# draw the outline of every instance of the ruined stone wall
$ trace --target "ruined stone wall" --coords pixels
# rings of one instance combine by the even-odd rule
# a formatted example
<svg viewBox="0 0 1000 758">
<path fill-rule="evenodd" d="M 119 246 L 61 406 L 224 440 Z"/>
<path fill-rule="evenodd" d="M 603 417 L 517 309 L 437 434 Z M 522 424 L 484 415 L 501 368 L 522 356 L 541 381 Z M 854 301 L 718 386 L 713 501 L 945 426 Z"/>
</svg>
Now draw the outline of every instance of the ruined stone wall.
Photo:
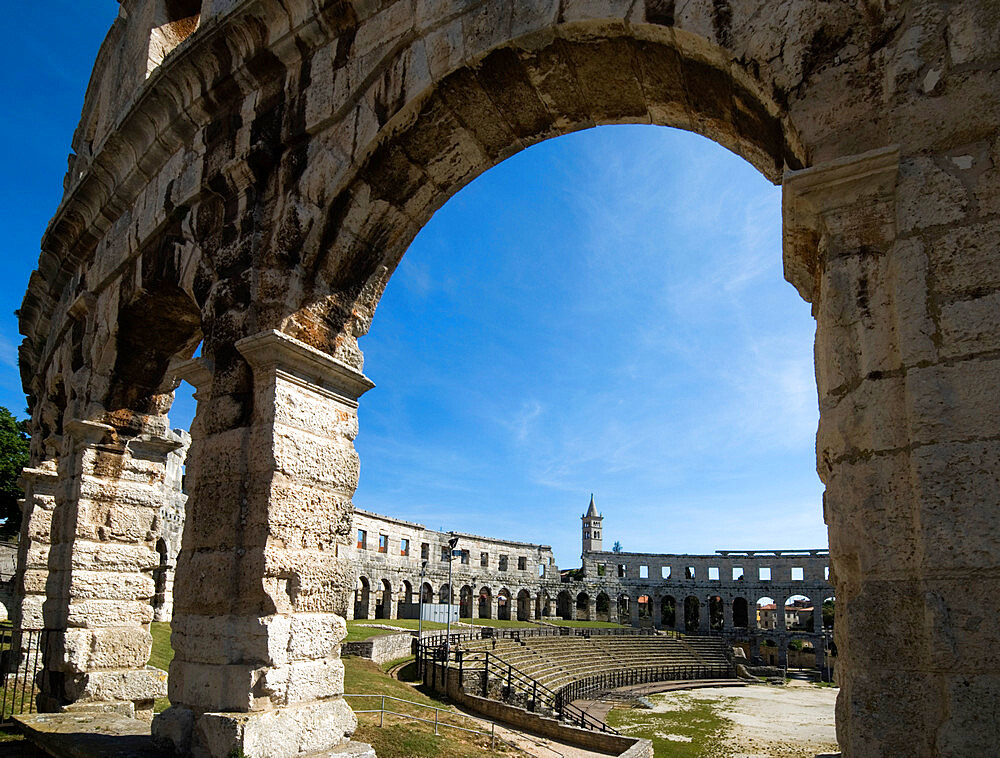
<svg viewBox="0 0 1000 758">
<path fill-rule="evenodd" d="M 817 448 L 838 613 L 838 737 L 850 758 L 890 755 L 903 743 L 915 757 L 990 753 L 1000 726 L 977 705 L 997 700 L 1000 627 L 983 621 L 984 599 L 1000 595 L 999 428 L 992 401 L 1000 392 L 997 220 L 1000 215 L 1000 12 L 992 1 L 882 0 L 759 3 L 742 0 L 541 0 L 531 3 L 359 0 L 125 0 L 98 57 L 65 186 L 20 311 L 22 377 L 32 416 L 32 454 L 20 566 L 23 617 L 66 631 L 47 659 L 42 685 L 52 707 L 118 707 L 143 710 L 162 688 L 146 670 L 160 487 L 172 447 L 167 412 L 181 374 L 198 387 L 184 542 L 177 566 L 170 710 L 157 718 L 157 734 L 184 753 L 289 756 L 328 749 L 353 731 L 338 658 L 343 609 L 352 590 L 351 500 L 357 481 L 357 404 L 369 387 L 357 338 L 366 332 L 388 279 L 418 230 L 455 191 L 504 158 L 540 140 L 601 123 L 650 123 L 694 130 L 738 153 L 783 188 L 784 275 L 814 307 L 820 423 Z"/>
</svg>

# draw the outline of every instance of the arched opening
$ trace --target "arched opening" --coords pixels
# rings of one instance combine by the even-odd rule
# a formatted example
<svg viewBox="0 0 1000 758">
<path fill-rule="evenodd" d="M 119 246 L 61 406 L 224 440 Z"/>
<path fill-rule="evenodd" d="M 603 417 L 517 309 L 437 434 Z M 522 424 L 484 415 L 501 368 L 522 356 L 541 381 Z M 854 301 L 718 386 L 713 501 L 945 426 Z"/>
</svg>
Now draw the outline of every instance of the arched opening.
<svg viewBox="0 0 1000 758">
<path fill-rule="evenodd" d="M 168 552 L 165 540 L 161 537 L 156 542 L 155 549 L 158 556 L 158 564 L 154 572 L 154 594 L 153 601 L 154 621 L 159 622 L 170 621 L 167 611 L 167 604 L 172 598 L 167 598 L 168 568 Z"/>
<path fill-rule="evenodd" d="M 473 606 L 474 590 L 470 585 L 464 585 L 460 591 L 460 618 L 465 619 L 471 619 L 473 615 Z"/>
<path fill-rule="evenodd" d="M 503 621 L 511 621 L 511 595 L 508 589 L 502 588 L 497 595 L 497 619 Z"/>
<path fill-rule="evenodd" d="M 575 619 L 580 620 L 588 620 L 590 607 L 590 597 L 586 592 L 582 592 L 577 595 L 575 609 L 576 607 Z"/>
<path fill-rule="evenodd" d="M 441 586 L 439 594 L 439 603 L 444 604 L 451 604 L 453 601 L 453 597 L 451 587 L 446 583 Z"/>
<path fill-rule="evenodd" d="M 484 619 L 488 619 L 492 618 L 492 593 L 489 587 L 482 587 L 479 592 L 478 603 L 478 617 Z"/>
<path fill-rule="evenodd" d="M 667 595 L 662 598 L 661 603 L 661 612 L 662 624 L 664 628 L 671 629 L 676 628 L 676 601 L 673 596 Z"/>
<path fill-rule="evenodd" d="M 620 594 L 617 599 L 618 613 L 619 623 L 623 625 L 630 625 L 632 622 L 632 609 L 629 597 L 625 594 Z"/>
<path fill-rule="evenodd" d="M 786 599 L 784 606 L 785 628 L 790 631 L 804 631 L 808 632 L 819 631 L 815 626 L 815 618 L 817 611 L 813 603 L 807 596 L 796 594 Z"/>
<path fill-rule="evenodd" d="M 711 631 L 722 631 L 724 624 L 724 607 L 722 598 L 719 596 L 710 596 L 708 601 L 709 619 L 709 626 Z"/>
<path fill-rule="evenodd" d="M 778 629 L 779 625 L 777 609 L 777 605 L 774 599 L 768 596 L 759 598 L 756 602 L 757 626 L 760 630 L 771 631 Z"/>
<path fill-rule="evenodd" d="M 413 603 L 413 589 L 411 583 L 407 580 L 403 580 L 400 586 L 397 598 L 398 605 L 409 605 Z"/>
<path fill-rule="evenodd" d="M 550 597 L 546 591 L 542 590 L 536 595 L 536 618 L 549 618 L 552 614 L 551 601 Z"/>
<path fill-rule="evenodd" d="M 733 625 L 737 628 L 749 628 L 749 608 L 747 600 L 742 597 L 736 597 L 733 602 Z"/>
<path fill-rule="evenodd" d="M 606 592 L 602 591 L 597 595 L 595 603 L 596 619 L 597 621 L 606 622 L 610 622 L 610 612 L 611 608 L 610 599 Z"/>
<path fill-rule="evenodd" d="M 637 604 L 637 609 L 640 626 L 651 626 L 652 622 L 652 601 L 648 595 L 642 595 L 638 597 Z"/>
<path fill-rule="evenodd" d="M 354 598 L 354 619 L 365 619 L 369 618 L 369 613 L 371 597 L 371 586 L 369 581 L 366 577 L 362 576 L 357 580 Z"/>
<path fill-rule="evenodd" d="M 824 599 L 822 603 L 822 624 L 824 630 L 833 630 L 835 621 L 836 598 L 832 596 Z"/>
<path fill-rule="evenodd" d="M 686 633 L 698 633 L 700 626 L 700 621 L 701 605 L 697 597 L 688 595 L 685 599 L 685 623 L 684 628 Z"/>
<path fill-rule="evenodd" d="M 561 590 L 557 596 L 556 607 L 557 616 L 564 620 L 570 620 L 574 619 L 573 601 L 571 593 L 566 590 Z"/>
<path fill-rule="evenodd" d="M 390 582 L 384 578 L 379 585 L 379 591 L 377 592 L 376 615 L 376 619 L 390 619 L 393 617 L 392 610 L 392 590 Z"/>
<path fill-rule="evenodd" d="M 517 599 L 517 621 L 527 621 L 531 619 L 531 594 L 525 589 L 523 589 L 518 592 Z"/>
<path fill-rule="evenodd" d="M 421 587 L 421 603 L 430 604 L 434 602 L 434 594 L 432 586 L 428 582 L 424 582 Z"/>
</svg>

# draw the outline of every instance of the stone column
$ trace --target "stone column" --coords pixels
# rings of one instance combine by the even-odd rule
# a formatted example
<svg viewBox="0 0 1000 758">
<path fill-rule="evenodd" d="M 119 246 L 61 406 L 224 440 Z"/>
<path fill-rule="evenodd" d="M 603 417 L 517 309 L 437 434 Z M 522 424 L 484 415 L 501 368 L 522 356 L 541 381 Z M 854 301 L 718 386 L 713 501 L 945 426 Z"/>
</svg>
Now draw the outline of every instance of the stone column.
<svg viewBox="0 0 1000 758">
<path fill-rule="evenodd" d="M 775 630 L 782 633 L 787 631 L 787 627 L 785 611 L 785 600 L 782 598 L 775 598 Z"/>
<path fill-rule="evenodd" d="M 650 594 L 651 612 L 652 620 L 654 628 L 661 629 L 663 625 L 662 612 L 662 598 L 656 597 Z"/>
<path fill-rule="evenodd" d="M 722 632 L 730 632 L 735 629 L 733 611 L 733 598 L 722 599 L 723 607 L 723 621 Z"/>
<path fill-rule="evenodd" d="M 699 598 L 700 607 L 699 610 L 699 620 L 698 629 L 699 633 L 708 633 L 710 630 L 710 600 L 708 599 L 702 603 Z"/>
<path fill-rule="evenodd" d="M 814 603 L 813 616 L 813 633 L 821 633 L 823 629 L 822 610 L 822 603 Z"/>
<path fill-rule="evenodd" d="M 338 654 L 347 626 L 335 610 L 347 608 L 355 575 L 350 566 L 352 503 L 359 467 L 353 441 L 356 435 L 358 398 L 374 385 L 357 370 L 278 332 L 264 332 L 236 343 L 251 372 L 230 354 L 225 369 L 200 360 L 200 376 L 190 376 L 198 389 L 198 415 L 191 450 L 194 484 L 188 503 L 183 545 L 178 561 L 173 626 L 174 657 L 170 673 L 170 708 L 154 720 L 154 737 L 179 753 L 222 757 L 237 753 L 252 758 L 285 758 L 334 749 L 356 728 L 356 719 L 343 698 L 343 667 Z"/>
<path fill-rule="evenodd" d="M 153 700 L 166 694 L 165 673 L 147 666 L 152 644 L 149 628 L 154 590 L 152 571 L 159 561 L 153 546 L 159 529 L 159 514 L 167 454 L 181 445 L 178 439 L 147 436 L 121 441 L 112 426 L 85 420 L 72 420 L 65 423 L 52 524 L 43 615 L 46 628 L 62 630 L 50 648 L 42 678 L 39 706 L 48 710 L 110 710 L 142 718 L 152 718 Z"/>
<path fill-rule="evenodd" d="M 778 639 L 778 657 L 777 664 L 779 667 L 783 667 L 787 666 L 788 658 L 788 648 L 789 642 L 788 638 L 783 635 Z"/>
<path fill-rule="evenodd" d="M 677 632 L 682 633 L 686 633 L 686 596 L 679 599 L 675 598 L 675 622 L 674 627 Z"/>
<path fill-rule="evenodd" d="M 50 459 L 39 464 L 37 468 L 24 468 L 19 483 L 25 493 L 24 505 L 18 550 L 18 565 L 15 580 L 17 603 L 12 613 L 13 628 L 32 629 L 42 629 L 44 625 L 43 607 L 46 599 L 45 590 L 52 533 L 52 518 L 55 505 L 55 494 L 58 483 L 57 462 Z"/>
<path fill-rule="evenodd" d="M 984 599 L 1000 596 L 1000 522 L 997 518 L 1000 422 L 995 403 L 1000 389 L 1000 320 L 997 316 L 997 148 L 983 142 L 959 154 L 902 154 L 892 147 L 786 174 L 783 184 L 786 276 L 812 305 L 817 322 L 816 367 L 820 406 L 817 471 L 826 485 L 824 515 L 830 533 L 831 579 L 836 595 L 839 698 L 836 729 L 844 754 L 856 758 L 894 754 L 903 744 L 913 756 L 986 754 L 995 748 L 997 719 L 981 716 L 980 703 L 996 701 L 1000 686 L 996 663 L 1000 629 L 984 612 Z"/>
<path fill-rule="evenodd" d="M 640 619 L 639 610 L 638 595 L 629 595 L 628 603 L 630 618 L 630 622 L 631 626 L 636 628 L 640 626 Z"/>
<path fill-rule="evenodd" d="M 618 602 L 617 597 L 609 597 L 609 623 L 618 623 L 619 621 Z"/>
</svg>

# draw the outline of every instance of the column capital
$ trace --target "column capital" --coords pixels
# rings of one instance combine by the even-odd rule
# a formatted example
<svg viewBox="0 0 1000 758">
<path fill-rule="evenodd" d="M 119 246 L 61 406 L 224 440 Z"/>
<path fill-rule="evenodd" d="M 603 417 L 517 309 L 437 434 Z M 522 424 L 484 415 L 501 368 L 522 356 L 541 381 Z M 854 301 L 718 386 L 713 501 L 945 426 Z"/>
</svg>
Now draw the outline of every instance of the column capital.
<svg viewBox="0 0 1000 758">
<path fill-rule="evenodd" d="M 54 461 L 43 461 L 37 468 L 29 467 L 23 468 L 17 483 L 26 492 L 29 488 L 38 489 L 40 485 L 53 487 L 57 484 L 59 476 Z"/>
<path fill-rule="evenodd" d="M 173 435 L 164 437 L 152 435 L 142 435 L 129 441 L 126 446 L 132 454 L 142 458 L 151 459 L 164 459 L 172 452 L 184 446 L 184 442 Z"/>
<path fill-rule="evenodd" d="M 819 293 L 819 280 L 822 269 L 822 238 L 829 233 L 840 233 L 842 229 L 830 229 L 831 220 L 842 210 L 851 209 L 849 222 L 853 227 L 852 236 L 872 236 L 880 242 L 891 242 L 896 235 L 894 199 L 900 156 L 898 144 L 846 157 L 797 171 L 786 171 L 782 183 L 783 253 L 785 279 L 794 285 L 804 299 L 814 304 Z M 885 209 L 886 200 L 893 207 Z M 863 204 L 864 216 L 859 213 Z"/>
<path fill-rule="evenodd" d="M 357 407 L 359 397 L 375 386 L 363 373 L 319 350 L 276 330 L 272 330 L 245 338 L 237 342 L 236 346 L 255 372 L 270 372 L 312 388 L 320 388 L 351 406 Z"/>
<path fill-rule="evenodd" d="M 192 385 L 199 392 L 211 389 L 213 379 L 212 362 L 202 356 L 175 363 L 171 368 L 174 379 L 186 381 Z"/>
<path fill-rule="evenodd" d="M 103 423 L 81 419 L 72 419 L 64 423 L 64 431 L 74 442 L 92 445 L 98 444 L 114 433 L 114 427 Z"/>
</svg>

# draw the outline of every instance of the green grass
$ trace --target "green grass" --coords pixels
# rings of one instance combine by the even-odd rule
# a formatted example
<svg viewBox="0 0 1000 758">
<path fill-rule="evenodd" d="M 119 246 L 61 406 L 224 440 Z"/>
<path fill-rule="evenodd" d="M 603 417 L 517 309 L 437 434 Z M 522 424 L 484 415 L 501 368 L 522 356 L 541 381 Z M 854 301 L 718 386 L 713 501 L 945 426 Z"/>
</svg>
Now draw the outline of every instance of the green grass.
<svg viewBox="0 0 1000 758">
<path fill-rule="evenodd" d="M 379 718 L 378 714 L 359 714 L 359 729 L 354 734 L 353 739 L 371 744 L 380 758 L 476 758 L 488 753 L 488 741 L 484 738 L 442 727 L 438 736 L 433 735 L 433 725 L 389 715 L 385 715 L 385 726 L 378 727 Z M 345 676 L 345 692 L 369 695 L 386 695 L 433 707 L 454 710 L 452 705 L 424 687 L 414 687 L 390 677 L 371 661 L 361 658 L 344 658 Z M 397 712 L 408 713 L 424 718 L 434 719 L 434 712 L 418 706 L 388 700 L 386 707 Z M 370 698 L 348 698 L 348 703 L 356 710 L 379 708 L 380 698 Z M 467 727 L 472 726 L 467 719 L 440 713 L 441 724 L 452 723 Z"/>
<path fill-rule="evenodd" d="M 174 656 L 170 641 L 170 624 L 166 622 L 152 622 L 150 630 L 153 640 L 151 655 L 148 664 L 165 671 L 169 671 L 169 665 Z M 169 700 L 165 698 L 158 698 L 154 704 L 154 711 L 158 713 L 166 709 L 169 705 Z"/>
<path fill-rule="evenodd" d="M 393 626 L 402 631 L 418 631 L 418 621 L 410 619 L 382 619 L 374 620 L 359 619 L 347 621 L 348 634 L 344 642 L 362 641 L 377 636 L 382 636 L 398 633 L 391 630 L 369 627 L 365 624 L 376 624 Z M 447 628 L 444 623 L 424 621 L 422 625 L 423 632 L 443 630 Z"/>
<path fill-rule="evenodd" d="M 718 744 L 719 738 L 727 732 L 734 722 L 719 714 L 724 704 L 716 700 L 700 699 L 694 695 L 688 694 L 683 697 L 672 696 L 676 707 L 671 711 L 660 713 L 642 709 L 616 708 L 609 713 L 607 720 L 609 725 L 630 736 L 643 737 L 652 741 L 656 758 L 716 758 L 720 756 Z M 659 698 L 651 696 L 653 702 L 659 702 Z M 667 735 L 673 735 L 676 739 L 667 739 Z"/>
<path fill-rule="evenodd" d="M 630 626 L 612 622 L 572 620 L 566 620 L 555 618 L 550 619 L 546 619 L 544 623 L 560 626 L 580 628 L 631 628 Z"/>
<path fill-rule="evenodd" d="M 516 621 L 512 620 L 484 619 L 477 619 L 463 618 L 461 623 L 469 624 L 475 626 L 486 626 L 496 628 L 524 628 L 537 627 L 537 622 Z"/>
</svg>

